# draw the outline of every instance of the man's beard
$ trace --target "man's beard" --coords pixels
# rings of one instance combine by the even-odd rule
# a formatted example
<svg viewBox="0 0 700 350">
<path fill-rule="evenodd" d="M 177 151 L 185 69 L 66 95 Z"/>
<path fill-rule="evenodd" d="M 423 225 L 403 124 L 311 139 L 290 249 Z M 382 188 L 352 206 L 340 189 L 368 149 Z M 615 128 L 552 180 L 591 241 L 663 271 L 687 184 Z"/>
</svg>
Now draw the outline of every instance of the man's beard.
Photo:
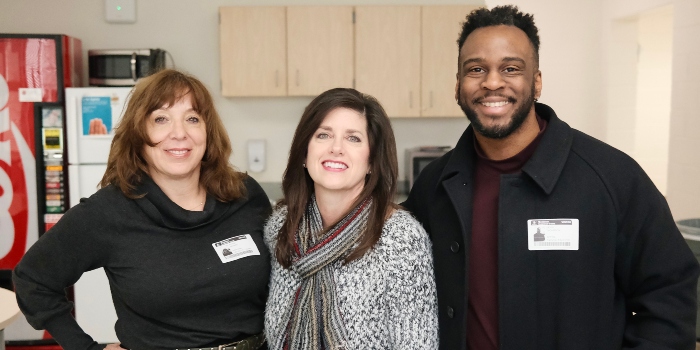
<svg viewBox="0 0 700 350">
<path fill-rule="evenodd" d="M 487 128 L 479 119 L 476 111 L 470 108 L 468 104 L 463 98 L 461 92 L 461 86 L 458 87 L 458 104 L 461 108 L 467 117 L 475 131 L 487 138 L 496 139 L 502 139 L 507 137 L 520 128 L 526 119 L 534 103 L 534 99 L 535 87 L 533 82 L 530 93 L 516 110 L 510 120 L 509 123 L 503 126 L 498 126 Z M 518 102 L 513 97 L 506 97 L 508 102 L 512 104 Z M 472 104 L 478 104 L 479 99 L 472 100 Z M 496 95 L 494 94 L 488 95 L 483 97 Z M 505 97 L 501 95 L 497 96 Z"/>
</svg>

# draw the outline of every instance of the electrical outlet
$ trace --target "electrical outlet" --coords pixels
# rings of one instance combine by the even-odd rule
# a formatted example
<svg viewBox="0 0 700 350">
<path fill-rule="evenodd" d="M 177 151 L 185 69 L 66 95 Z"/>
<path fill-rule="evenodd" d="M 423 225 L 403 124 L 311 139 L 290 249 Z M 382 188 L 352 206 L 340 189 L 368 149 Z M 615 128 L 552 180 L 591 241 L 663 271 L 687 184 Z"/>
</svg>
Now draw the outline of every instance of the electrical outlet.
<svg viewBox="0 0 700 350">
<path fill-rule="evenodd" d="M 266 148 L 265 140 L 259 139 L 249 140 L 247 145 L 248 149 L 248 169 L 252 172 L 261 172 L 265 170 L 265 146 Z"/>
</svg>

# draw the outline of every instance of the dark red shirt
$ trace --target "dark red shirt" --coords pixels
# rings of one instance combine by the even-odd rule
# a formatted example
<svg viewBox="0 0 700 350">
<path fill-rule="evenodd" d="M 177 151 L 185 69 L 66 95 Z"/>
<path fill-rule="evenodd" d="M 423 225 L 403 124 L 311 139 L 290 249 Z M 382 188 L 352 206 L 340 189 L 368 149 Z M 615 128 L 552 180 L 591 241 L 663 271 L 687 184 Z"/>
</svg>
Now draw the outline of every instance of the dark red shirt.
<svg viewBox="0 0 700 350">
<path fill-rule="evenodd" d="M 474 189 L 471 240 L 469 251 L 468 285 L 467 342 L 469 349 L 478 350 L 499 349 L 498 308 L 498 205 L 500 183 L 500 175 L 505 174 L 511 174 L 520 172 L 522 167 L 535 152 L 545 131 L 547 122 L 538 116 L 537 118 L 540 130 L 536 138 L 524 149 L 516 155 L 508 159 L 496 161 L 488 159 L 483 152 L 475 138 L 475 146 L 477 157 L 474 180 Z"/>
</svg>

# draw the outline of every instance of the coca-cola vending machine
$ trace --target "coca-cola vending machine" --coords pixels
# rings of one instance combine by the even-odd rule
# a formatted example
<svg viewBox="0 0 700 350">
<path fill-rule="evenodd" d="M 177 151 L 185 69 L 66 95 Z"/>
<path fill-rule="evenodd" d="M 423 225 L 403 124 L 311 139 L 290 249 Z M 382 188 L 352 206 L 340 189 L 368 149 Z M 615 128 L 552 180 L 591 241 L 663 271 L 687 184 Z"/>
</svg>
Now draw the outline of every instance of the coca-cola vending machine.
<svg viewBox="0 0 700 350">
<path fill-rule="evenodd" d="M 83 85 L 82 72 L 83 68 L 81 40 L 64 35 L 14 34 L 0 34 L 0 287 L 12 289 L 11 272 L 31 245 L 56 222 L 68 208 L 68 185 L 65 142 L 65 107 L 64 88 Z M 53 343 L 47 332 L 35 330 L 21 317 L 5 329 L 5 339 L 10 344 L 25 345 Z"/>
</svg>

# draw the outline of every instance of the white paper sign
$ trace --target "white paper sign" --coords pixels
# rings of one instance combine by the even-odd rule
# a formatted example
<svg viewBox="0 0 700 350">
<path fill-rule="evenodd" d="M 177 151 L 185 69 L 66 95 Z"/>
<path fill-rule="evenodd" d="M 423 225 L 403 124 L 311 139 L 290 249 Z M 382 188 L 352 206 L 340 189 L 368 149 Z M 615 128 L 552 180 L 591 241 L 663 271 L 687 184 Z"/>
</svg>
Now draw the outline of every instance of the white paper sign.
<svg viewBox="0 0 700 350">
<path fill-rule="evenodd" d="M 18 92 L 19 92 L 19 102 L 42 102 L 42 92 L 43 94 L 42 88 L 20 88 Z"/>
<path fill-rule="evenodd" d="M 527 221 L 528 233 L 528 246 L 529 250 L 578 250 L 579 246 L 579 219 L 532 219 Z"/>
<path fill-rule="evenodd" d="M 261 255 L 255 243 L 250 235 L 246 234 L 233 237 L 211 244 L 223 263 L 234 261 L 248 256 L 257 255 Z"/>
</svg>

